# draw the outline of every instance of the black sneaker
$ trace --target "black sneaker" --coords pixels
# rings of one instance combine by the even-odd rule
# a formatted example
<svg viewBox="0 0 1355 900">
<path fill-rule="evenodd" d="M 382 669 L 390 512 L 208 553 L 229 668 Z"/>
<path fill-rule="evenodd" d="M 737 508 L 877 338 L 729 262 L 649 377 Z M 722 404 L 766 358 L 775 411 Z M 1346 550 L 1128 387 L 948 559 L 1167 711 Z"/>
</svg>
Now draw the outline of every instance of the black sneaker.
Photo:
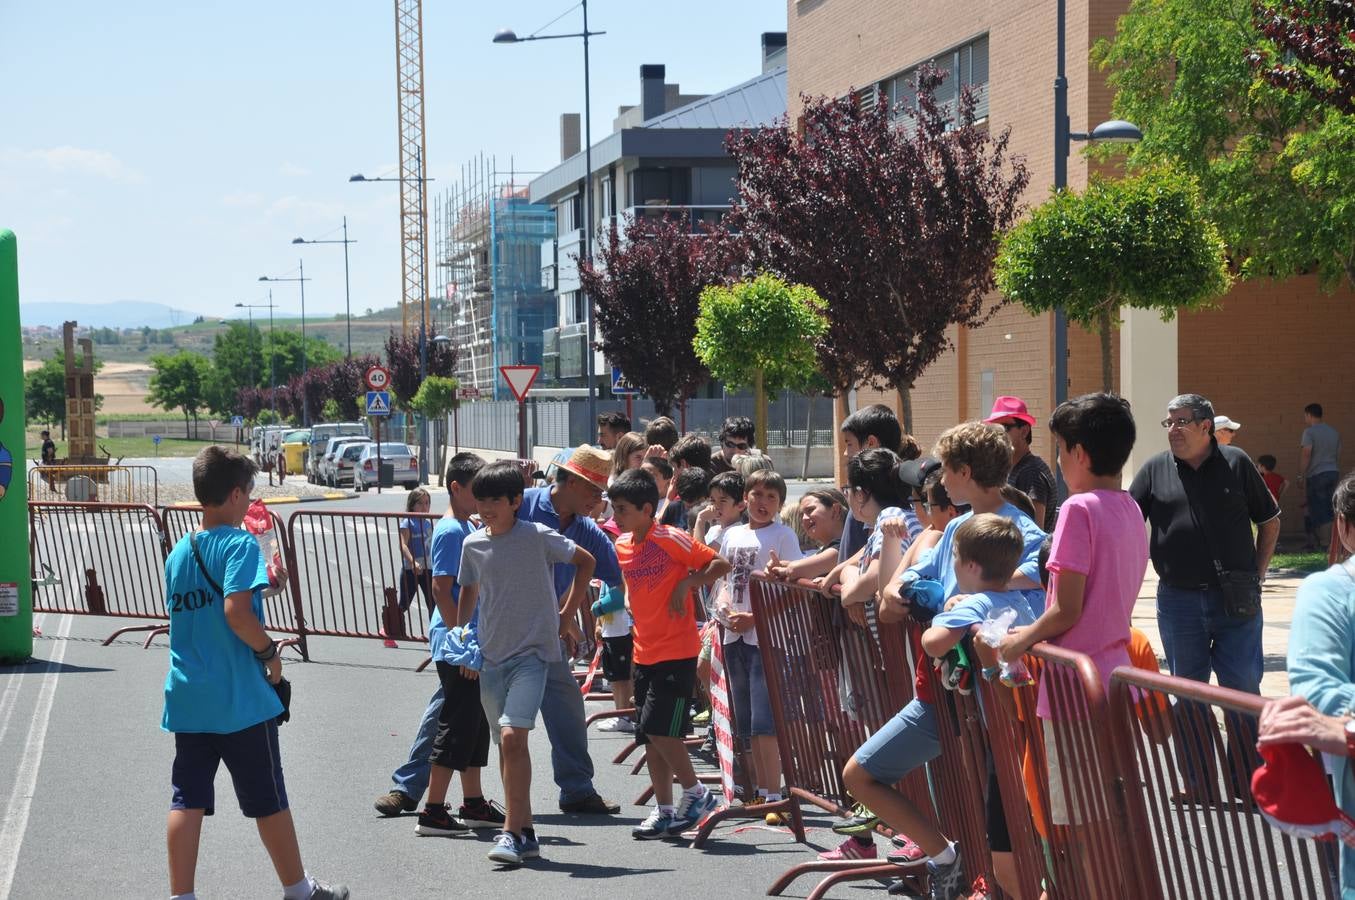
<svg viewBox="0 0 1355 900">
<path fill-rule="evenodd" d="M 473 804 L 464 804 L 459 807 L 458 816 L 462 823 L 471 828 L 482 828 L 491 827 L 502 830 L 506 820 L 505 810 L 498 804 L 481 798 Z"/>
<path fill-rule="evenodd" d="M 308 900 L 347 900 L 350 896 L 349 890 L 345 885 L 339 884 L 331 885 L 315 880 L 313 889 Z"/>
<path fill-rule="evenodd" d="M 471 828 L 452 817 L 446 804 L 436 805 L 428 805 L 420 812 L 415 830 L 416 834 L 423 836 L 448 836 L 467 833 Z"/>
<path fill-rule="evenodd" d="M 404 792 L 393 790 L 375 800 L 374 807 L 377 812 L 386 817 L 398 816 L 406 812 L 414 812 L 418 807 L 418 801 Z"/>
<path fill-rule="evenodd" d="M 596 792 L 578 800 L 560 804 L 561 812 L 575 814 L 585 814 L 608 815 L 620 813 L 620 805 L 609 800 L 605 800 Z"/>
<path fill-rule="evenodd" d="M 955 849 L 955 859 L 949 864 L 942 866 L 928 860 L 927 865 L 930 887 L 929 900 L 951 900 L 966 893 L 961 856 L 957 845 L 952 845 Z"/>
</svg>

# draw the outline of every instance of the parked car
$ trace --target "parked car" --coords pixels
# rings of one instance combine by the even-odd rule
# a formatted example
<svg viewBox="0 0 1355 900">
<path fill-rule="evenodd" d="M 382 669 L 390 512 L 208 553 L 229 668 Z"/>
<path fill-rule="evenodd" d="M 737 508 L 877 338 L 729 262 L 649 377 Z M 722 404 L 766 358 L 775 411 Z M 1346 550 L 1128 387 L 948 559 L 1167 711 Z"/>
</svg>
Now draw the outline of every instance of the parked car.
<svg viewBox="0 0 1355 900">
<path fill-rule="evenodd" d="M 370 439 L 365 436 L 343 436 L 330 438 L 318 463 L 317 480 L 321 483 L 332 486 L 337 486 L 334 480 L 337 470 L 337 464 L 338 458 L 344 448 L 349 445 L 370 443 Z"/>
<path fill-rule="evenodd" d="M 380 463 L 385 464 L 392 464 L 394 473 L 394 482 L 400 484 L 407 490 L 411 490 L 419 486 L 419 470 L 418 459 L 413 450 L 406 444 L 394 442 L 381 442 L 380 447 Z M 378 476 L 378 448 L 375 442 L 363 445 L 354 473 L 354 488 L 360 491 L 369 489 L 377 484 Z"/>
<path fill-rule="evenodd" d="M 327 481 L 329 485 L 334 487 L 355 486 L 354 474 L 359 458 L 368 444 L 354 441 L 341 444 L 336 451 L 336 458 Z"/>
<path fill-rule="evenodd" d="M 335 437 L 356 436 L 367 436 L 367 426 L 362 422 L 348 422 L 344 423 L 324 423 L 312 426 L 309 442 L 309 454 L 306 466 L 307 479 L 312 483 L 319 483 L 323 480 L 319 469 L 320 463 L 330 440 Z"/>
</svg>

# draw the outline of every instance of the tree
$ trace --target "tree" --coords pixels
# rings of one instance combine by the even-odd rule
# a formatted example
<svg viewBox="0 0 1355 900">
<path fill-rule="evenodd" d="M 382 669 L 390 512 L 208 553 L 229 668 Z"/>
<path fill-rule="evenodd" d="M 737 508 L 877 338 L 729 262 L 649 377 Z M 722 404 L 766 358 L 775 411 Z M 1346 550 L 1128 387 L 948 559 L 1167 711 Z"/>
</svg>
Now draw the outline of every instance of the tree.
<svg viewBox="0 0 1355 900">
<path fill-rule="evenodd" d="M 1263 32 L 1250 0 L 1134 0 L 1112 40 L 1098 42 L 1092 57 L 1109 71 L 1108 82 L 1116 90 L 1113 112 L 1141 127 L 1145 138 L 1130 150 L 1126 162 L 1131 171 L 1173 162 L 1200 179 L 1204 216 L 1216 222 L 1241 277 L 1284 278 L 1313 271 L 1324 289 L 1332 290 L 1343 281 L 1355 287 L 1355 120 L 1297 82 L 1281 87 L 1269 75 L 1292 67 L 1285 55 L 1294 51 L 1299 70 L 1320 77 L 1297 51 L 1273 44 Z"/>
<path fill-rule="evenodd" d="M 712 286 L 701 291 L 693 350 L 712 375 L 733 387 L 752 386 L 756 405 L 755 425 L 757 446 L 766 447 L 767 393 L 788 389 L 802 389 L 810 383 L 818 368 L 815 347 L 830 327 L 823 313 L 824 302 L 811 287 L 790 284 L 766 273 L 752 280 L 740 282 L 729 287 Z"/>
<path fill-rule="evenodd" d="M 213 363 L 218 372 L 218 377 L 223 388 L 236 392 L 246 386 L 264 387 L 268 385 L 270 374 L 264 350 L 264 336 L 257 327 L 252 328 L 244 323 L 230 321 L 225 331 L 215 334 L 213 350 Z"/>
<path fill-rule="evenodd" d="M 264 335 L 262 367 L 257 382 L 260 386 L 267 386 L 271 373 L 270 360 L 276 357 L 276 377 L 279 385 L 288 383 L 303 371 L 301 348 L 302 344 L 299 330 L 278 330 L 270 336 Z M 341 358 L 342 353 L 322 339 L 308 336 L 305 344 L 306 350 L 305 369 L 320 368 Z"/>
<path fill-rule="evenodd" d="M 828 329 L 818 346 L 821 369 L 833 387 L 843 391 L 864 378 L 890 383 L 903 395 L 906 427 L 912 427 L 908 390 L 924 370 L 948 348 L 948 326 L 976 327 L 992 316 L 984 301 L 992 286 L 992 264 L 1002 232 L 1016 220 L 1029 176 L 1023 160 L 1008 157 L 1009 132 L 974 128 L 976 98 L 965 90 L 953 116 L 933 98 L 941 77 L 928 66 L 918 73 L 916 104 L 892 108 L 882 101 L 865 108 L 856 95 L 843 100 L 805 98 L 799 126 L 732 132 L 727 144 L 739 170 L 739 194 L 726 223 L 747 239 L 750 264 L 816 290 L 827 302 Z"/>
<path fill-rule="evenodd" d="M 1252 8 L 1257 26 L 1279 54 L 1273 54 L 1259 48 L 1252 53 L 1250 60 L 1268 82 L 1287 91 L 1300 93 L 1343 114 L 1355 114 L 1355 4 L 1349 0 L 1279 0 L 1274 4 L 1258 2 Z"/>
<path fill-rule="evenodd" d="M 356 421 L 365 414 L 360 402 L 365 398 L 366 386 L 364 378 L 366 371 L 373 366 L 379 365 L 379 360 L 370 354 L 360 357 L 341 359 L 324 369 L 328 398 L 336 403 L 338 408 L 337 414 L 344 421 Z"/>
<path fill-rule="evenodd" d="M 996 283 L 1003 294 L 1036 314 L 1063 307 L 1069 319 L 1099 333 L 1101 340 L 1103 390 L 1113 391 L 1111 340 L 1121 306 L 1156 310 L 1169 320 L 1179 308 L 1199 308 L 1225 293 L 1230 285 L 1223 241 L 1215 225 L 1199 215 L 1199 188 L 1192 177 L 1167 170 L 1156 170 L 1134 177 L 1116 180 L 1094 180 L 1083 194 L 1059 191 L 1005 236 L 996 265 Z"/>
<path fill-rule="evenodd" d="M 454 410 L 458 404 L 457 393 L 459 382 L 454 378 L 430 374 L 423 382 L 411 401 L 411 407 L 414 411 L 435 423 L 434 450 L 434 460 L 441 460 L 445 447 L 445 428 L 446 416 Z M 441 470 L 439 465 L 439 476 L 441 484 Z"/>
<path fill-rule="evenodd" d="M 149 384 L 148 400 L 153 404 L 167 410 L 181 409 L 185 417 L 186 431 L 190 415 L 194 421 L 195 433 L 198 414 L 204 405 L 206 383 L 210 374 L 210 363 L 204 356 L 185 350 L 181 350 L 173 355 L 157 354 L 150 359 L 153 370 Z"/>
<path fill-rule="evenodd" d="M 683 217 L 626 217 L 623 236 L 614 224 L 596 261 L 581 261 L 579 277 L 584 290 L 593 298 L 599 338 L 597 345 L 611 363 L 620 367 L 630 382 L 652 399 L 659 415 L 670 416 L 674 405 L 695 392 L 709 375 L 692 349 L 701 289 L 721 282 L 729 269 L 732 243 L 726 233 L 712 228 L 693 235 Z"/>
</svg>

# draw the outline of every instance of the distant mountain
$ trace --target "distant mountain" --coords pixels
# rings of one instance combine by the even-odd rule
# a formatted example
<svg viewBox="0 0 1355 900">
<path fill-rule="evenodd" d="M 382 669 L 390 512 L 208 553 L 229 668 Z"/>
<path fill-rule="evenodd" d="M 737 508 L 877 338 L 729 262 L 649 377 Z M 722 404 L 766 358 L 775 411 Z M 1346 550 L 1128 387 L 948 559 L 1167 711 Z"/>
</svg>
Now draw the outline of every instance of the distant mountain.
<svg viewBox="0 0 1355 900">
<path fill-rule="evenodd" d="M 73 320 L 83 327 L 138 328 L 148 326 L 159 329 L 192 323 L 199 313 L 175 309 L 160 303 L 127 300 L 100 304 L 89 304 L 58 302 L 21 302 L 20 317 L 22 325 L 60 327 L 64 321 Z"/>
</svg>

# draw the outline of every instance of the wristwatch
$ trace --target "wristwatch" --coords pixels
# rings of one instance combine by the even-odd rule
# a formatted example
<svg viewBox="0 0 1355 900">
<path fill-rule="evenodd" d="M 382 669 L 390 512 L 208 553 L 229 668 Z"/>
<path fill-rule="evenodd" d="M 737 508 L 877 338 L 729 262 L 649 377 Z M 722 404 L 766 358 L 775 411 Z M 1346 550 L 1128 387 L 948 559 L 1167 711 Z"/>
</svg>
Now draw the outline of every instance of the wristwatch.
<svg viewBox="0 0 1355 900">
<path fill-rule="evenodd" d="M 1355 757 L 1355 718 L 1348 718 L 1344 727 L 1346 750 L 1347 757 Z"/>
</svg>

